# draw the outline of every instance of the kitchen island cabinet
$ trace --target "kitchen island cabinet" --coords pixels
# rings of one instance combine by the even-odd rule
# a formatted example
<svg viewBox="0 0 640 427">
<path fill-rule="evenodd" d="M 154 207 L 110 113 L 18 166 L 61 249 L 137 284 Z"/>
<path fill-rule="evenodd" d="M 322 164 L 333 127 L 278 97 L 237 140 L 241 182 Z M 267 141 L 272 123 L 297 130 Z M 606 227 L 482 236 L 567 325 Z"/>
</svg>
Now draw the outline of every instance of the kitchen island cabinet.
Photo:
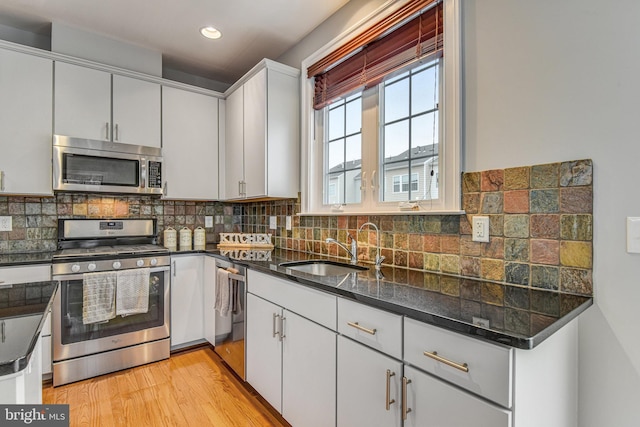
<svg viewBox="0 0 640 427">
<path fill-rule="evenodd" d="M 55 134 L 73 137 L 155 147 L 161 148 L 161 93 L 160 84 L 122 75 L 114 74 L 101 70 L 58 61 L 55 64 L 54 99 L 54 109 L 55 113 L 54 128 Z"/>
<path fill-rule="evenodd" d="M 51 125 L 53 114 L 52 104 L 53 60 L 7 49 L 0 48 L 0 123 L 3 134 L 0 143 L 0 194 L 41 195 L 52 195 L 52 176 L 51 169 L 52 153 L 51 148 L 52 140 Z"/>
<path fill-rule="evenodd" d="M 242 78 L 225 93 L 226 97 L 224 160 L 221 164 L 221 170 L 224 170 L 224 199 L 231 200 L 271 197 L 282 198 L 296 198 L 299 190 L 299 147 L 299 71 L 269 60 L 264 60 Z"/>
<path fill-rule="evenodd" d="M 162 125 L 163 159 L 164 197 L 169 199 L 194 200 L 218 200 L 218 180 L 219 100 L 215 97 L 176 88 L 165 86 L 162 89 Z"/>
<path fill-rule="evenodd" d="M 247 302 L 247 336 L 246 340 L 247 380 L 292 426 L 319 427 L 335 426 L 336 384 L 336 333 L 321 324 L 331 323 L 331 317 L 335 326 L 335 298 L 302 288 L 262 274 L 249 271 Z"/>
</svg>

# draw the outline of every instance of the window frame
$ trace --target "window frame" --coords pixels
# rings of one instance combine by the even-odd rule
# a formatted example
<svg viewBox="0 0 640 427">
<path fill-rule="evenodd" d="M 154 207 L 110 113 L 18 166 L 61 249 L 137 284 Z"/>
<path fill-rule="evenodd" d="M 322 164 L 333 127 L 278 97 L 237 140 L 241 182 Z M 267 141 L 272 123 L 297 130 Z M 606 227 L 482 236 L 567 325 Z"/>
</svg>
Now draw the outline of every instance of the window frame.
<svg viewBox="0 0 640 427">
<path fill-rule="evenodd" d="M 441 117 L 439 161 L 442 166 L 439 170 L 439 200 L 421 202 L 421 210 L 409 212 L 418 214 L 439 213 L 464 213 L 461 209 L 461 93 L 461 0 L 443 0 L 444 36 L 443 70 L 440 75 L 441 83 Z M 362 179 L 363 187 L 360 203 L 344 205 L 324 205 L 323 166 L 322 156 L 323 150 L 322 127 L 323 115 L 315 112 L 312 107 L 314 79 L 303 79 L 301 83 L 301 129 L 302 133 L 301 154 L 301 215 L 362 214 L 407 214 L 408 211 L 401 211 L 397 202 L 380 202 L 378 194 L 381 187 L 381 176 L 375 177 L 367 176 L 366 172 L 379 170 L 379 165 L 362 159 Z M 356 25 L 304 60 L 300 66 L 305 69 L 330 52 L 354 37 L 361 31 L 389 15 L 409 1 L 405 0 L 384 5 Z M 362 140 L 365 147 L 365 121 L 372 120 L 379 121 L 379 117 L 370 117 L 377 114 L 377 108 L 371 109 L 371 100 L 377 95 L 377 87 L 363 91 L 363 127 Z M 366 184 L 372 180 L 378 184 L 372 189 Z M 377 164 L 379 155 L 375 152 L 375 160 Z M 376 140 L 380 142 L 380 135 L 376 135 Z M 377 128 L 380 133 L 379 123 Z M 376 149 L 380 149 L 378 143 Z"/>
</svg>

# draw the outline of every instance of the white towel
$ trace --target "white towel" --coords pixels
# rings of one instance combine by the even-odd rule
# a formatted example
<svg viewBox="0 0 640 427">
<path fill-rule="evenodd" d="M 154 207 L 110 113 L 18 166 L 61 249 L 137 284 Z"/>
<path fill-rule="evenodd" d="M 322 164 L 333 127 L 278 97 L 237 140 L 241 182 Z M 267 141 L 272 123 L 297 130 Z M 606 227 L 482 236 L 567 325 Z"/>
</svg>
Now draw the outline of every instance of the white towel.
<svg viewBox="0 0 640 427">
<path fill-rule="evenodd" d="M 117 271 L 117 278 L 116 305 L 116 315 L 123 315 L 123 316 L 148 312 L 149 298 L 150 268 L 142 268 L 140 269 L 127 270 Z"/>
<path fill-rule="evenodd" d="M 116 285 L 117 277 L 115 272 L 101 272 L 97 273 L 87 273 L 83 274 L 83 305 L 82 310 L 83 320 L 83 324 L 89 324 L 108 321 L 116 316 L 115 301 Z"/>
<path fill-rule="evenodd" d="M 232 307 L 231 300 L 232 296 L 230 278 L 229 279 L 230 272 L 224 269 L 220 268 L 217 271 L 214 309 L 224 317 L 228 316 Z"/>
</svg>

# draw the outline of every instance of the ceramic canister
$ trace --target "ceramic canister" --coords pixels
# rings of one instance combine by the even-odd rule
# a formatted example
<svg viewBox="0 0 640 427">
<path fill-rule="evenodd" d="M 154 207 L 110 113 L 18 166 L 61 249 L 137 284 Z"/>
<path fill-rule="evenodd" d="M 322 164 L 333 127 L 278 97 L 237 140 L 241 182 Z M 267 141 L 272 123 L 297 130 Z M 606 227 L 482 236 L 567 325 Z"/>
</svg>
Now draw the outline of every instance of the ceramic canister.
<svg viewBox="0 0 640 427">
<path fill-rule="evenodd" d="M 205 229 L 201 227 L 197 227 L 194 231 L 193 233 L 194 237 L 194 249 L 199 250 L 204 250 L 206 245 L 206 234 Z"/>
<path fill-rule="evenodd" d="M 187 250 L 191 250 L 192 248 L 192 230 L 186 227 L 184 227 L 180 230 L 179 235 L 179 247 L 181 251 Z"/>
<path fill-rule="evenodd" d="M 171 251 L 175 251 L 177 248 L 177 232 L 174 228 L 170 227 L 169 227 L 164 230 L 163 238 L 164 246 L 170 250 Z"/>
</svg>

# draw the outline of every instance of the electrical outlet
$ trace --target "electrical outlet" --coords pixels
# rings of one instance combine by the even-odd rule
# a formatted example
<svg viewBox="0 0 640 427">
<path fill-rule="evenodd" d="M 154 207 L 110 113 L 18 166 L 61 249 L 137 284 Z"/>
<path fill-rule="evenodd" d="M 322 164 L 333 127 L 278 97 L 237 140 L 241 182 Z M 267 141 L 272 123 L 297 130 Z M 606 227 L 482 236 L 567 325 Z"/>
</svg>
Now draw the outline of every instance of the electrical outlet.
<svg viewBox="0 0 640 427">
<path fill-rule="evenodd" d="M 205 228 L 212 228 L 214 225 L 213 220 L 213 216 L 205 216 Z"/>
<path fill-rule="evenodd" d="M 276 229 L 277 227 L 277 217 L 275 216 L 270 216 L 269 224 L 269 228 L 272 229 Z"/>
<path fill-rule="evenodd" d="M 489 242 L 489 216 L 472 216 L 472 240 L 479 242 Z"/>
<path fill-rule="evenodd" d="M 286 230 L 292 230 L 292 217 L 290 216 L 286 216 Z"/>
<path fill-rule="evenodd" d="M 12 231 L 12 217 L 10 216 L 0 216 L 0 231 Z"/>
</svg>

